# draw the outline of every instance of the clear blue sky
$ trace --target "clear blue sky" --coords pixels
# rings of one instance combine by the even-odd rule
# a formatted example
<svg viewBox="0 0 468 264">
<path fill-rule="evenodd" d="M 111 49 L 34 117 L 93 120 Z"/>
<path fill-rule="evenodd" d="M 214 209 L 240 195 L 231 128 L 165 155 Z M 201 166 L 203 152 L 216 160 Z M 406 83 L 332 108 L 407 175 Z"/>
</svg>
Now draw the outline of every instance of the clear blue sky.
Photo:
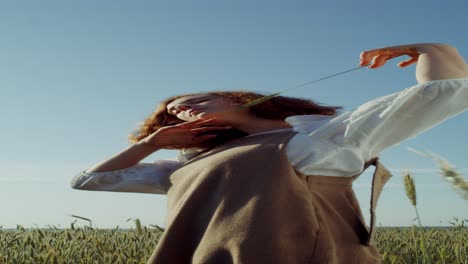
<svg viewBox="0 0 468 264">
<path fill-rule="evenodd" d="M 82 191 L 70 189 L 69 183 L 75 174 L 127 147 L 127 136 L 138 123 L 148 116 L 160 100 L 175 94 L 220 89 L 225 90 L 241 88 L 270 93 L 354 67 L 362 50 L 397 44 L 420 42 L 439 42 L 452 44 L 468 59 L 468 45 L 466 11 L 468 7 L 467 1 L 363 1 L 357 2 L 343 1 L 54 1 L 1 1 L 0 6 L 0 121 L 0 226 L 13 228 L 18 224 L 28 227 L 53 225 L 67 228 L 74 219 L 69 214 L 91 218 L 99 228 L 134 225 L 127 218 L 140 218 L 143 224 L 163 225 L 166 198 L 162 195 Z M 413 171 L 416 183 L 420 213 L 424 225 L 447 225 L 453 217 L 468 218 L 468 203 L 459 197 L 439 176 L 434 162 L 408 151 L 407 147 L 430 150 L 445 156 L 467 176 L 468 115 L 464 112 L 414 139 L 408 140 L 382 153 L 381 159 L 395 174 L 382 196 L 378 209 L 378 223 L 384 226 L 412 225 L 415 213 L 404 193 L 401 174 L 406 169 Z M 332 105 L 341 105 L 350 110 L 371 99 L 401 90 L 415 84 L 414 66 L 403 70 L 396 67 L 397 61 L 392 61 L 380 70 L 363 69 L 289 92 L 285 95 L 309 98 Z M 365 174 L 354 187 L 367 217 L 370 175 Z M 144 161 L 174 158 L 177 153 L 170 151 L 159 151 Z"/>
</svg>

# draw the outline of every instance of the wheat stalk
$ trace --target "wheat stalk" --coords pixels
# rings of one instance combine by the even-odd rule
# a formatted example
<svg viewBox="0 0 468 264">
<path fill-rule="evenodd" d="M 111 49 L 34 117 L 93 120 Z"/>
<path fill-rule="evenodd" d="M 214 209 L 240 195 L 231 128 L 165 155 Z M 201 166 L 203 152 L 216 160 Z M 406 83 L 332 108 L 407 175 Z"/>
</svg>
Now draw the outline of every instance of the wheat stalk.
<svg viewBox="0 0 468 264">
<path fill-rule="evenodd" d="M 416 195 L 416 191 L 414 181 L 412 177 L 408 172 L 404 177 L 404 183 L 406 194 L 410 200 L 413 206 L 416 207 L 417 201 Z"/>
<path fill-rule="evenodd" d="M 408 148 L 408 150 L 417 154 L 431 159 L 439 164 L 440 169 L 440 173 L 444 180 L 450 183 L 453 188 L 466 200 L 468 200 L 468 181 L 464 180 L 463 175 L 457 171 L 453 165 L 452 165 L 445 159 L 439 155 L 428 151 L 424 152 L 416 150 L 412 148 Z"/>
<path fill-rule="evenodd" d="M 406 194 L 414 208 L 415 208 L 416 216 L 420 230 L 421 230 L 420 234 L 420 238 L 422 250 L 423 252 L 423 256 L 425 256 L 426 263 L 432 263 L 430 256 L 428 254 L 425 239 L 423 232 L 422 224 L 421 223 L 419 213 L 417 209 L 417 200 L 416 189 L 413 178 L 408 171 L 404 177 L 404 185 Z"/>
</svg>

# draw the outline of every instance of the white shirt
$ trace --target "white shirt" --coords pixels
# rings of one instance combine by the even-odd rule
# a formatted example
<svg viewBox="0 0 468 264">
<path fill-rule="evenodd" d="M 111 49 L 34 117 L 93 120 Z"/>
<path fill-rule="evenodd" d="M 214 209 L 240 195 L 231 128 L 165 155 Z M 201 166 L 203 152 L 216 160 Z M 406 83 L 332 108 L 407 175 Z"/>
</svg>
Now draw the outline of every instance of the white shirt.
<svg viewBox="0 0 468 264">
<path fill-rule="evenodd" d="M 438 80 L 416 85 L 399 92 L 372 100 L 362 105 L 353 111 L 341 113 L 333 116 L 311 115 L 291 116 L 285 119 L 297 133 L 289 142 L 286 148 L 287 156 L 292 166 L 307 175 L 338 176 L 352 176 L 361 172 L 365 162 L 376 156 L 383 150 L 406 139 L 413 137 L 449 118 L 468 109 L 468 78 L 461 79 Z M 152 163 L 140 163 L 132 167 L 120 170 L 106 172 L 88 173 L 83 172 L 75 176 L 70 183 L 73 189 L 164 194 L 168 191 L 170 173 L 179 167 L 197 152 L 196 148 L 189 151 L 181 152 L 177 160 L 158 160 Z M 272 133 L 288 129 L 281 129 L 261 133 Z"/>
</svg>

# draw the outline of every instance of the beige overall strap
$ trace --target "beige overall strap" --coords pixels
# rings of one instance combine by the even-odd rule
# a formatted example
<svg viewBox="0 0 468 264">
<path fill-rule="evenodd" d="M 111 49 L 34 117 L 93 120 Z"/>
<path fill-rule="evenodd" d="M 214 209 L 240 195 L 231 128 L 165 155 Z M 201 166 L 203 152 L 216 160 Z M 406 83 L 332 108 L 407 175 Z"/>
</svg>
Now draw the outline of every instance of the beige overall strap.
<svg viewBox="0 0 468 264">
<path fill-rule="evenodd" d="M 375 229 L 375 220 L 376 218 L 375 213 L 375 209 L 377 205 L 378 200 L 382 190 L 387 181 L 391 178 L 392 174 L 379 162 L 379 158 L 377 157 L 367 163 L 365 168 L 370 165 L 375 165 L 375 170 L 372 179 L 371 193 L 370 208 L 370 225 L 369 234 L 367 240 L 364 244 L 368 244 L 372 242 Z"/>
</svg>

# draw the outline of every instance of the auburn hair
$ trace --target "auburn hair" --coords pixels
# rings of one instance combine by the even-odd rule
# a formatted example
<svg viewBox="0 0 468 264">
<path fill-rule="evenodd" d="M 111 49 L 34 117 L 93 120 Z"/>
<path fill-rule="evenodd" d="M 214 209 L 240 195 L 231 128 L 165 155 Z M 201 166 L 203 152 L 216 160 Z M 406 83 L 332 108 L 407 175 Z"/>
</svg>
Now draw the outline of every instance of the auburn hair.
<svg viewBox="0 0 468 264">
<path fill-rule="evenodd" d="M 213 95 L 222 97 L 228 99 L 237 105 L 244 105 L 265 96 L 263 94 L 242 90 L 237 91 L 219 91 L 195 93 L 173 96 L 160 102 L 153 113 L 142 122 L 128 137 L 130 142 L 135 143 L 155 132 L 162 127 L 174 125 L 184 122 L 186 122 L 167 112 L 167 105 L 175 100 L 186 96 L 201 95 Z M 275 96 L 263 102 L 249 107 L 248 112 L 257 117 L 265 119 L 278 120 L 283 120 L 289 116 L 300 115 L 335 115 L 337 111 L 343 107 L 321 105 L 311 100 L 284 96 Z M 210 132 L 211 134 L 215 133 L 219 136 L 192 147 L 211 148 L 233 139 L 242 137 L 247 135 L 246 133 L 233 128 L 234 129 L 225 130 L 218 132 Z"/>
</svg>

